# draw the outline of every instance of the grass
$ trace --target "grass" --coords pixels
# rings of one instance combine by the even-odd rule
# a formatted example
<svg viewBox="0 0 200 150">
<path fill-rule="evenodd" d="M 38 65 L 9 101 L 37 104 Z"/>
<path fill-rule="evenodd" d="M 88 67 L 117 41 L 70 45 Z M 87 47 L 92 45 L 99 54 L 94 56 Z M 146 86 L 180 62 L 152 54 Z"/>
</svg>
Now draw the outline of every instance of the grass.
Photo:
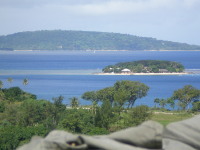
<svg viewBox="0 0 200 150">
<path fill-rule="evenodd" d="M 160 123 L 165 126 L 169 124 L 170 123 L 179 121 L 184 120 L 190 118 L 194 116 L 194 114 L 187 112 L 154 112 L 152 116 L 151 120 L 156 121 Z"/>
</svg>

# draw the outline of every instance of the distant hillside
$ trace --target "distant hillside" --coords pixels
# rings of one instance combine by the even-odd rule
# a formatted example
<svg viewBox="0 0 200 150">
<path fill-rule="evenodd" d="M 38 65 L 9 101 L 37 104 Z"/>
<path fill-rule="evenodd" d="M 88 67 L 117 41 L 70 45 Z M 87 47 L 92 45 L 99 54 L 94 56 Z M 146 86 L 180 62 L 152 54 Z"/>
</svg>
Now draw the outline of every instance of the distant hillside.
<svg viewBox="0 0 200 150">
<path fill-rule="evenodd" d="M 174 42 L 159 40 L 152 38 L 134 36 L 134 35 L 114 33 L 100 32 L 78 31 L 68 31 L 56 30 L 48 31 L 23 32 L 12 34 L 5 36 L 0 36 L 0 50 L 196 50 L 200 50 L 200 46 L 195 45 L 191 45 L 183 43 Z"/>
</svg>

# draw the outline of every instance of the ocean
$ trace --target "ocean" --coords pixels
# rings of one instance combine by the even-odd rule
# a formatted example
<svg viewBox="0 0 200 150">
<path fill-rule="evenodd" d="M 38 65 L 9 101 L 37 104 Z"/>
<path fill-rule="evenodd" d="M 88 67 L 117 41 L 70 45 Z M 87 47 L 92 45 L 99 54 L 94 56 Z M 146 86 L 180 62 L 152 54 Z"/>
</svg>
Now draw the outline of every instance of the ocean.
<svg viewBox="0 0 200 150">
<path fill-rule="evenodd" d="M 173 93 L 173 91 L 183 87 L 184 86 L 189 84 L 199 89 L 200 89 L 200 51 L 122 51 L 77 51 L 14 51 L 0 51 L 0 79 L 4 84 L 4 88 L 10 88 L 8 87 L 18 86 L 26 91 L 37 95 L 38 99 L 45 99 L 51 101 L 53 97 L 56 97 L 61 95 L 65 97 L 64 102 L 65 104 L 69 104 L 69 98 L 74 97 L 78 97 L 82 105 L 89 105 L 91 102 L 81 99 L 81 95 L 85 92 L 94 90 L 98 90 L 107 87 L 112 86 L 116 81 L 125 80 L 138 81 L 144 83 L 150 87 L 148 94 L 146 97 L 137 100 L 135 105 L 140 105 L 142 104 L 150 106 L 154 106 L 154 98 L 169 98 Z M 139 60 L 167 60 L 179 62 L 183 64 L 187 70 L 196 72 L 195 74 L 183 75 L 168 75 L 142 76 L 126 75 L 128 76 L 94 75 L 93 73 L 101 72 L 101 69 L 108 65 L 111 65 L 119 62 L 123 62 Z M 24 78 L 29 79 L 29 84 L 25 86 L 22 83 Z M 14 78 L 12 83 L 6 82 L 9 77 Z"/>
</svg>

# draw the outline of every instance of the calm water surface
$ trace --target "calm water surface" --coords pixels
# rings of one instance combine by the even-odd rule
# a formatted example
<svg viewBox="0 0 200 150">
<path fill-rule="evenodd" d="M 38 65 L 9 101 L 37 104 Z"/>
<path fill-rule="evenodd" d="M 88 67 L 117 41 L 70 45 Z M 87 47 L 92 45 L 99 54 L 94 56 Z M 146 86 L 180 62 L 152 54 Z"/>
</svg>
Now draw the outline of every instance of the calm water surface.
<svg viewBox="0 0 200 150">
<path fill-rule="evenodd" d="M 50 100 L 54 97 L 61 95 L 65 97 L 64 103 L 69 103 L 69 98 L 75 96 L 80 98 L 85 91 L 96 90 L 110 86 L 112 86 L 116 81 L 123 80 L 139 81 L 147 84 L 150 88 L 148 95 L 140 100 L 137 100 L 137 105 L 142 104 L 153 106 L 153 100 L 156 98 L 166 98 L 172 95 L 173 91 L 184 86 L 185 85 L 190 84 L 200 89 L 200 74 L 173 76 L 104 76 L 92 75 L 93 72 L 100 72 L 102 68 L 108 65 L 120 62 L 133 61 L 137 60 L 154 59 L 176 61 L 182 63 L 186 69 L 194 69 L 198 72 L 200 69 L 200 51 L 183 51 L 179 52 L 163 51 L 165 52 L 157 51 L 150 51 L 105 52 L 71 52 L 45 52 L 0 52 L 0 78 L 4 83 L 4 87 L 18 86 L 27 91 L 37 95 L 39 99 L 45 99 Z M 29 83 L 26 87 L 22 85 L 22 80 L 25 78 L 29 78 Z M 11 84 L 6 81 L 8 77 L 12 77 L 15 80 Z M 91 103 L 81 99 L 81 104 L 89 104 Z"/>
</svg>

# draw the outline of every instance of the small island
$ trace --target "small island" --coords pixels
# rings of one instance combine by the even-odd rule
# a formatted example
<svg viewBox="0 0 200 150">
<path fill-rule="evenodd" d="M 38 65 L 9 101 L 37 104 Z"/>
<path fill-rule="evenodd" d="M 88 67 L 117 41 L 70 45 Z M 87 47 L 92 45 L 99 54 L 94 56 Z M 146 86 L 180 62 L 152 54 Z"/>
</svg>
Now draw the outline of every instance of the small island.
<svg viewBox="0 0 200 150">
<path fill-rule="evenodd" d="M 106 66 L 106 67 L 102 69 L 102 73 L 99 73 L 99 75 L 177 75 L 188 74 L 188 72 L 184 72 L 184 67 L 182 64 L 175 62 L 171 61 L 155 60 L 139 60 L 141 61 L 125 62 L 118 63 L 114 65 L 112 65 Z"/>
</svg>

